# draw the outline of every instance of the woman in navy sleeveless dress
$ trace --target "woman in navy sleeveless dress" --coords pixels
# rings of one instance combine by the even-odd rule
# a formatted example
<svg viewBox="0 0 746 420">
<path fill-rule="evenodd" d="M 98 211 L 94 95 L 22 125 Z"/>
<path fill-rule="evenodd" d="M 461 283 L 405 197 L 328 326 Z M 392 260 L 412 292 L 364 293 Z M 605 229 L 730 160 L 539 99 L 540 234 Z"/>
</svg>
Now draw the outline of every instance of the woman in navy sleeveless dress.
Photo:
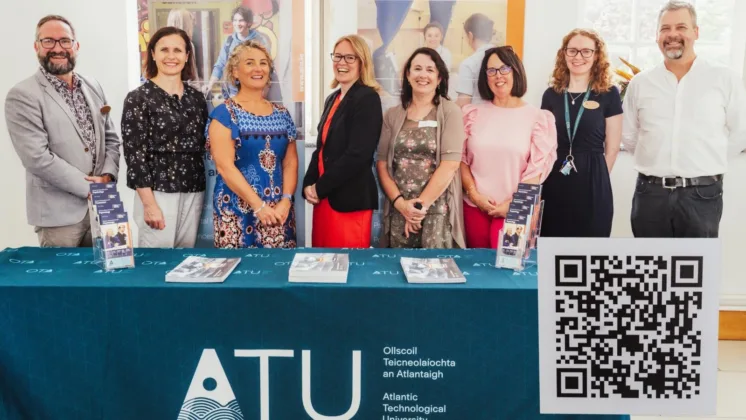
<svg viewBox="0 0 746 420">
<path fill-rule="evenodd" d="M 547 237 L 610 237 L 613 215 L 613 197 L 610 178 L 610 172 L 616 158 L 621 140 L 622 108 L 619 91 L 612 84 L 605 44 L 595 32 L 586 30 L 574 30 L 564 38 L 562 47 L 558 52 L 553 84 L 543 95 L 541 108 L 554 113 L 558 135 L 557 160 L 543 185 L 542 196 L 545 201 L 540 235 Z M 573 168 L 567 176 L 560 172 L 567 157 L 570 153 L 572 132 L 576 130 L 577 121 L 577 130 L 572 144 Z M 570 136 L 566 125 L 565 102 L 566 93 L 569 114 Z M 583 112 L 578 123 L 576 118 L 582 108 Z"/>
</svg>

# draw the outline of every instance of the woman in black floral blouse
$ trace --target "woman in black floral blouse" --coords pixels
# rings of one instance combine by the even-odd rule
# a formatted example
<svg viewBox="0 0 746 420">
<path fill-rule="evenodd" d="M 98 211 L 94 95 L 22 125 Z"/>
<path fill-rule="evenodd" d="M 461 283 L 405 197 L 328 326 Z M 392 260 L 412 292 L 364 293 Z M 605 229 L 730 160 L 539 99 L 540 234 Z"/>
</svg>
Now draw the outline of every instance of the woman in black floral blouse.
<svg viewBox="0 0 746 420">
<path fill-rule="evenodd" d="M 207 107 L 204 95 L 183 82 L 191 80 L 193 71 L 189 61 L 194 59 L 190 39 L 183 30 L 172 27 L 163 27 L 153 35 L 148 45 L 146 68 L 147 82 L 127 95 L 122 118 L 122 131 L 125 159 L 127 166 L 127 186 L 137 191 L 134 214 L 139 230 L 138 247 L 194 247 L 198 230 L 206 185 L 204 164 L 205 140 L 204 134 L 207 117 Z"/>
</svg>

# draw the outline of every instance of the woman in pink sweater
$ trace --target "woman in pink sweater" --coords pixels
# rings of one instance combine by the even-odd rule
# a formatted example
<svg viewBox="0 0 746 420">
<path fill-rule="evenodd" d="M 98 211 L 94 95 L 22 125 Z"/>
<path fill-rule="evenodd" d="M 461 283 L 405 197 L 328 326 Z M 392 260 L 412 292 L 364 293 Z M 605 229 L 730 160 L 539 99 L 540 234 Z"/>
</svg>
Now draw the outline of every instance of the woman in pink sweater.
<svg viewBox="0 0 746 420">
<path fill-rule="evenodd" d="M 481 66 L 478 83 L 479 93 L 486 103 L 463 107 L 466 138 L 461 166 L 463 188 L 466 194 L 464 202 L 464 221 L 466 245 L 470 248 L 496 248 L 498 231 L 502 228 L 512 196 L 519 183 L 541 183 L 546 178 L 556 159 L 557 133 L 553 114 L 528 104 L 521 99 L 526 94 L 527 86 L 525 70 L 520 59 L 509 45 L 487 50 Z"/>
</svg>

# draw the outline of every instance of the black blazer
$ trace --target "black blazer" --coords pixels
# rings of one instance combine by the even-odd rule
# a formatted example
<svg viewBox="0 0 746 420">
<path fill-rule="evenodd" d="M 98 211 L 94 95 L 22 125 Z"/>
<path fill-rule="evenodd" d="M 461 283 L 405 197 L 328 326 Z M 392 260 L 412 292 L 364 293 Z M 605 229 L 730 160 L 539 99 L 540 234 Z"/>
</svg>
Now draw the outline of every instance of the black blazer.
<svg viewBox="0 0 746 420">
<path fill-rule="evenodd" d="M 319 177 L 318 164 L 319 152 L 322 146 L 323 127 L 333 104 L 340 93 L 339 89 L 329 95 L 325 102 L 324 111 L 318 126 L 317 148 L 314 152 L 303 181 L 303 188 L 315 184 L 319 199 L 327 198 L 331 207 L 338 212 L 351 212 L 378 208 L 378 198 L 377 187 L 373 171 L 373 164 L 382 128 L 382 108 L 380 96 L 375 90 L 357 81 L 348 91 L 335 112 L 323 147 L 324 175 Z"/>
</svg>

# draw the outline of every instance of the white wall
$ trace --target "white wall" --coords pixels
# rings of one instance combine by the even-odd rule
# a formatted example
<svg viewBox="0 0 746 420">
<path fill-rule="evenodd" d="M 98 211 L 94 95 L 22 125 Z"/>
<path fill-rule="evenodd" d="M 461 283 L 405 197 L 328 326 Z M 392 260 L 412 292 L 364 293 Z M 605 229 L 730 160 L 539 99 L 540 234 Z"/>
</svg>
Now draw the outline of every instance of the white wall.
<svg viewBox="0 0 746 420">
<path fill-rule="evenodd" d="M 137 59 L 135 39 L 134 0 L 76 0 L 75 4 L 51 0 L 30 0 L 14 10 L 14 17 L 0 27 L 0 35 L 6 40 L 5 57 L 10 64 L 0 69 L 0 98 L 4 101 L 5 94 L 14 84 L 33 73 L 38 66 L 32 46 L 35 24 L 40 17 L 49 13 L 59 13 L 69 18 L 76 25 L 77 37 L 81 42 L 81 51 L 77 69 L 82 73 L 96 77 L 104 87 L 118 127 L 124 97 L 136 81 Z M 524 62 L 529 79 L 529 90 L 525 100 L 538 105 L 552 69 L 554 57 L 562 37 L 578 22 L 581 0 L 526 0 Z M 721 226 L 721 234 L 724 244 L 724 269 L 725 277 L 722 288 L 724 304 L 743 304 L 746 308 L 746 282 L 741 272 L 739 240 L 746 237 L 746 223 L 742 223 L 742 215 L 746 213 L 746 195 L 737 180 L 746 179 L 746 154 L 733 161 L 725 183 L 725 209 Z M 0 201 L 0 213 L 3 217 L 0 227 L 0 249 L 11 246 L 37 245 L 36 238 L 31 227 L 26 224 L 24 171 L 10 143 L 4 119 L 0 119 L 0 193 L 5 199 Z M 324 97 L 328 92 L 326 86 L 331 76 L 326 55 L 336 37 L 356 30 L 357 12 L 353 0 L 329 0 L 320 12 L 327 17 L 327 25 L 318 32 L 310 30 L 306 33 L 323 33 L 326 48 L 318 62 L 324 63 L 324 77 L 315 80 L 316 96 Z M 612 174 L 615 202 L 615 214 L 613 236 L 631 236 L 629 218 L 635 173 L 630 155 L 622 153 Z M 125 205 L 131 209 L 133 193 L 122 184 L 120 188 Z M 318 118 L 318 109 L 309 109 L 309 115 Z M 309 127 L 309 131 L 317 124 L 315 119 Z M 119 179 L 124 179 L 125 172 L 121 170 Z"/>
</svg>

